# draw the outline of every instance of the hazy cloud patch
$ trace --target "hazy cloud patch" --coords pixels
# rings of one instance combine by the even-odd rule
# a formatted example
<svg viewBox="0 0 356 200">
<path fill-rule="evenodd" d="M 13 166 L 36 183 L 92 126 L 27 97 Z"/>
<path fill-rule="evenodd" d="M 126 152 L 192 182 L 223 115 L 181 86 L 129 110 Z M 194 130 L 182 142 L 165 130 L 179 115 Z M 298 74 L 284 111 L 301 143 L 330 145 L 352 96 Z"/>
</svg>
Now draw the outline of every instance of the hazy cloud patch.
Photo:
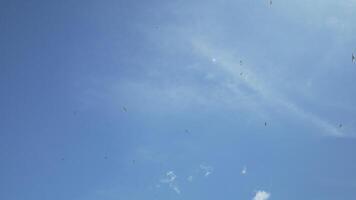
<svg viewBox="0 0 356 200">
<path fill-rule="evenodd" d="M 161 179 L 161 183 L 163 183 L 168 184 L 169 188 L 170 188 L 176 192 L 177 194 L 181 194 L 181 192 L 178 186 L 177 187 L 176 178 L 177 178 L 176 174 L 172 171 L 168 171 L 166 174 L 166 177 L 163 179 Z"/>
<path fill-rule="evenodd" d="M 241 172 L 242 175 L 246 175 L 247 173 L 247 168 L 248 167 L 244 166 Z"/>
<path fill-rule="evenodd" d="M 201 164 L 200 167 L 200 168 L 203 172 L 205 177 L 206 177 L 213 173 L 214 169 L 212 166 L 208 166 L 208 165 Z"/>
<path fill-rule="evenodd" d="M 257 191 L 253 199 L 254 200 L 268 200 L 270 198 L 271 194 L 265 191 L 261 190 L 262 191 Z"/>
</svg>

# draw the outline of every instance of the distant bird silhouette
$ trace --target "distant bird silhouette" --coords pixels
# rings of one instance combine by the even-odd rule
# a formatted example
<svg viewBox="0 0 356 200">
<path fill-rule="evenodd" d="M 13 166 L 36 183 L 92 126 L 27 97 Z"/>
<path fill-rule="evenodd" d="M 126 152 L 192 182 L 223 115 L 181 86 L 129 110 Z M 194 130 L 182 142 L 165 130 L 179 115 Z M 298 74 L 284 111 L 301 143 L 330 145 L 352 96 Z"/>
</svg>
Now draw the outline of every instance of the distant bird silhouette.
<svg viewBox="0 0 356 200">
<path fill-rule="evenodd" d="M 241 61 L 240 59 L 240 65 L 244 64 L 243 63 L 242 59 Z"/>
<path fill-rule="evenodd" d="M 127 112 L 127 109 L 124 105 L 122 108 L 123 112 Z"/>
<path fill-rule="evenodd" d="M 243 72 L 241 72 L 240 75 L 241 77 L 243 74 Z"/>
<path fill-rule="evenodd" d="M 342 128 L 343 125 L 341 124 L 339 124 L 339 128 Z"/>
<path fill-rule="evenodd" d="M 356 61 L 355 55 L 352 53 L 352 62 L 355 63 Z"/>
<path fill-rule="evenodd" d="M 188 134 L 191 132 L 187 129 L 185 129 L 185 133 L 189 133 Z"/>
<path fill-rule="evenodd" d="M 136 161 L 135 160 L 134 158 L 132 161 L 132 162 L 134 165 Z"/>
<path fill-rule="evenodd" d="M 269 4 L 270 4 L 271 7 L 273 2 L 271 1 L 273 0 L 270 0 Z"/>
<path fill-rule="evenodd" d="M 267 126 L 267 122 L 265 122 L 264 125 Z"/>
</svg>

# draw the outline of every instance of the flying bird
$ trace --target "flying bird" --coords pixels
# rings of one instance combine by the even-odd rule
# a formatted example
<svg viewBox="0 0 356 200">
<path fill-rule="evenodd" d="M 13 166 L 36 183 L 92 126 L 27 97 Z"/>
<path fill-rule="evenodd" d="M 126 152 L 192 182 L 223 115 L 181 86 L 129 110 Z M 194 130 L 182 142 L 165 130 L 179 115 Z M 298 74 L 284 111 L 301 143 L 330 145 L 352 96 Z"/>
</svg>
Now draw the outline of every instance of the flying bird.
<svg viewBox="0 0 356 200">
<path fill-rule="evenodd" d="M 339 124 L 339 128 L 342 128 L 343 125 L 341 124 Z"/>
<path fill-rule="evenodd" d="M 244 64 L 243 63 L 242 59 L 241 61 L 240 59 L 240 65 Z"/>
<path fill-rule="evenodd" d="M 271 1 L 273 0 L 270 0 L 269 4 L 270 4 L 271 7 L 273 2 Z"/>
<path fill-rule="evenodd" d="M 356 61 L 355 55 L 352 53 L 352 62 L 355 63 Z"/>
<path fill-rule="evenodd" d="M 267 126 L 267 122 L 265 122 L 264 125 Z"/>
</svg>

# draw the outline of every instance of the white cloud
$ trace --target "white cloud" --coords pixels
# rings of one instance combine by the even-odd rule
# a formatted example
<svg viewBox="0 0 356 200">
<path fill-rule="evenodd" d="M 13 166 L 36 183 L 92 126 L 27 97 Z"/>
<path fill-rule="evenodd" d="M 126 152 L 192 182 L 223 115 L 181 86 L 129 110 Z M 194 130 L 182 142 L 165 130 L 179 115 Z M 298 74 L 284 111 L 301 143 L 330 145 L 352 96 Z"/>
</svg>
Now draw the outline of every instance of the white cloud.
<svg viewBox="0 0 356 200">
<path fill-rule="evenodd" d="M 217 55 L 221 58 L 217 66 L 221 71 L 225 73 L 228 78 L 226 78 L 230 81 L 225 83 L 225 87 L 230 89 L 233 94 L 230 95 L 230 99 L 233 95 L 238 95 L 241 93 L 241 89 L 236 86 L 242 85 L 249 89 L 253 93 L 257 94 L 263 102 L 269 104 L 273 106 L 277 106 L 282 109 L 288 113 L 291 113 L 300 118 L 315 125 L 316 126 L 322 129 L 330 135 L 337 136 L 343 136 L 344 134 L 336 127 L 332 125 L 325 120 L 310 112 L 309 112 L 298 106 L 287 98 L 282 94 L 273 89 L 273 82 L 269 81 L 269 82 L 264 81 L 259 74 L 254 71 L 252 67 L 243 67 L 239 66 L 239 61 L 235 59 L 228 52 L 212 47 L 207 43 L 200 40 L 193 40 L 192 43 L 196 50 L 199 55 L 203 57 L 209 57 L 212 55 Z M 243 71 L 249 74 L 248 78 L 240 78 L 240 72 Z"/>
<path fill-rule="evenodd" d="M 181 193 L 180 189 L 176 186 L 171 186 L 172 188 L 177 194 L 181 194 Z"/>
<path fill-rule="evenodd" d="M 169 188 L 170 188 L 176 192 L 177 194 L 181 194 L 181 192 L 178 186 L 177 187 L 176 179 L 177 177 L 173 171 L 168 171 L 166 174 L 166 178 L 161 180 L 161 184 L 162 183 L 168 184 Z"/>
<path fill-rule="evenodd" d="M 206 177 L 210 175 L 213 171 L 214 169 L 212 168 L 214 167 L 208 166 L 201 164 L 200 167 L 203 171 L 204 172 L 204 176 L 206 176 Z"/>
<path fill-rule="evenodd" d="M 262 190 L 263 191 L 257 191 L 253 199 L 254 200 L 268 200 L 270 198 L 271 194 L 267 192 Z"/>
<path fill-rule="evenodd" d="M 247 173 L 247 167 L 246 166 L 242 169 L 241 173 L 242 175 L 246 175 Z"/>
<path fill-rule="evenodd" d="M 238 52 L 237 46 L 225 45 L 223 41 L 229 41 L 229 34 L 226 34 L 226 40 L 218 40 L 213 36 L 207 33 L 201 34 L 193 34 L 194 27 L 187 25 L 181 27 L 174 24 L 163 34 L 153 35 L 152 41 L 161 40 L 170 45 L 160 47 L 162 51 L 181 51 L 190 55 L 191 48 L 186 48 L 186 45 L 193 44 L 193 51 L 199 56 L 194 57 L 193 61 L 180 64 L 177 70 L 183 70 L 183 74 L 190 79 L 179 78 L 180 81 L 162 82 L 158 78 L 173 80 L 177 78 L 163 70 L 176 69 L 175 62 L 170 63 L 168 68 L 149 68 L 157 75 L 139 80 L 120 81 L 118 90 L 120 90 L 119 98 L 136 105 L 134 109 L 146 112 L 158 113 L 176 111 L 180 112 L 194 108 L 205 108 L 212 109 L 224 107 L 230 110 L 237 109 L 246 109 L 257 115 L 265 117 L 269 113 L 262 109 L 265 105 L 278 108 L 281 113 L 293 116 L 322 130 L 329 135 L 344 136 L 345 129 L 341 130 L 334 126 L 325 116 L 312 111 L 300 104 L 287 94 L 277 89 L 276 85 L 291 84 L 290 91 L 297 88 L 304 88 L 289 82 L 285 80 L 278 82 L 276 71 L 281 70 L 279 76 L 289 76 L 287 67 L 271 66 L 271 73 L 276 73 L 272 76 L 267 77 L 260 71 L 267 72 L 269 59 L 260 55 L 256 55 L 260 68 L 253 66 L 251 68 L 252 56 L 248 57 L 247 53 Z M 338 30 L 344 29 L 352 29 L 345 20 L 345 16 L 331 12 L 333 15 L 328 14 L 329 9 L 333 9 L 335 4 L 339 8 L 350 7 L 355 9 L 356 1 L 352 0 L 334 1 L 311 1 L 304 0 L 293 2 L 278 2 L 275 7 L 281 15 L 298 20 L 304 17 L 311 20 L 313 25 L 318 24 L 334 27 Z M 310 88 L 316 88 L 317 84 L 310 79 L 306 85 Z M 225 33 L 214 30 L 215 35 L 222 39 Z M 321 14 L 317 15 L 314 8 L 323 8 Z M 308 10 L 307 14 L 300 16 L 299 10 Z M 241 59 L 245 60 L 243 67 L 239 64 Z M 199 57 L 204 57 L 205 61 L 199 62 Z M 298 14 L 291 12 L 291 9 L 298 10 Z M 226 47 L 234 48 L 230 52 Z M 322 104 L 325 100 L 321 100 L 318 105 Z M 200 78 L 205 80 L 197 80 Z"/>
<path fill-rule="evenodd" d="M 193 40 L 191 41 L 197 55 L 211 60 L 212 55 L 219 57 L 219 62 L 214 63 L 214 65 L 209 67 L 204 66 L 204 69 L 195 69 L 194 73 L 206 75 L 205 81 L 214 86 L 210 87 L 193 82 L 188 84 L 163 84 L 159 85 L 145 80 L 135 82 L 131 81 L 120 82 L 116 90 L 120 99 L 130 97 L 126 101 L 136 105 L 131 107 L 147 112 L 158 113 L 169 111 L 178 112 L 184 111 L 196 107 L 205 107 L 211 109 L 215 109 L 221 106 L 227 107 L 230 109 L 242 109 L 252 111 L 258 117 L 266 117 L 266 110 L 261 109 L 262 106 L 278 107 L 282 111 L 296 117 L 321 129 L 329 135 L 338 136 L 345 136 L 344 132 L 338 128 L 319 116 L 299 106 L 294 102 L 285 96 L 274 87 L 275 82 L 270 79 L 266 79 L 264 75 L 258 73 L 259 71 L 248 65 L 241 66 L 239 57 L 234 56 L 237 52 L 231 52 L 214 47 L 210 43 L 200 40 Z M 147 102 L 147 104 L 141 104 L 142 101 Z"/>
</svg>

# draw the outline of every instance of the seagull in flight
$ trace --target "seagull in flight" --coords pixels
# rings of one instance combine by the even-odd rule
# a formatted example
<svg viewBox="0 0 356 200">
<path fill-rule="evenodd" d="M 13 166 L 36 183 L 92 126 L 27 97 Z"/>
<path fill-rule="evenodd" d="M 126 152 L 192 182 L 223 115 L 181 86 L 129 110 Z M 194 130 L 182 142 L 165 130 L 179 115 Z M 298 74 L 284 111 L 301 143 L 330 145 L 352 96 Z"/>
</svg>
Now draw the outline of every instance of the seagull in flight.
<svg viewBox="0 0 356 200">
<path fill-rule="evenodd" d="M 355 63 L 356 61 L 355 55 L 352 53 L 352 62 Z"/>
</svg>

